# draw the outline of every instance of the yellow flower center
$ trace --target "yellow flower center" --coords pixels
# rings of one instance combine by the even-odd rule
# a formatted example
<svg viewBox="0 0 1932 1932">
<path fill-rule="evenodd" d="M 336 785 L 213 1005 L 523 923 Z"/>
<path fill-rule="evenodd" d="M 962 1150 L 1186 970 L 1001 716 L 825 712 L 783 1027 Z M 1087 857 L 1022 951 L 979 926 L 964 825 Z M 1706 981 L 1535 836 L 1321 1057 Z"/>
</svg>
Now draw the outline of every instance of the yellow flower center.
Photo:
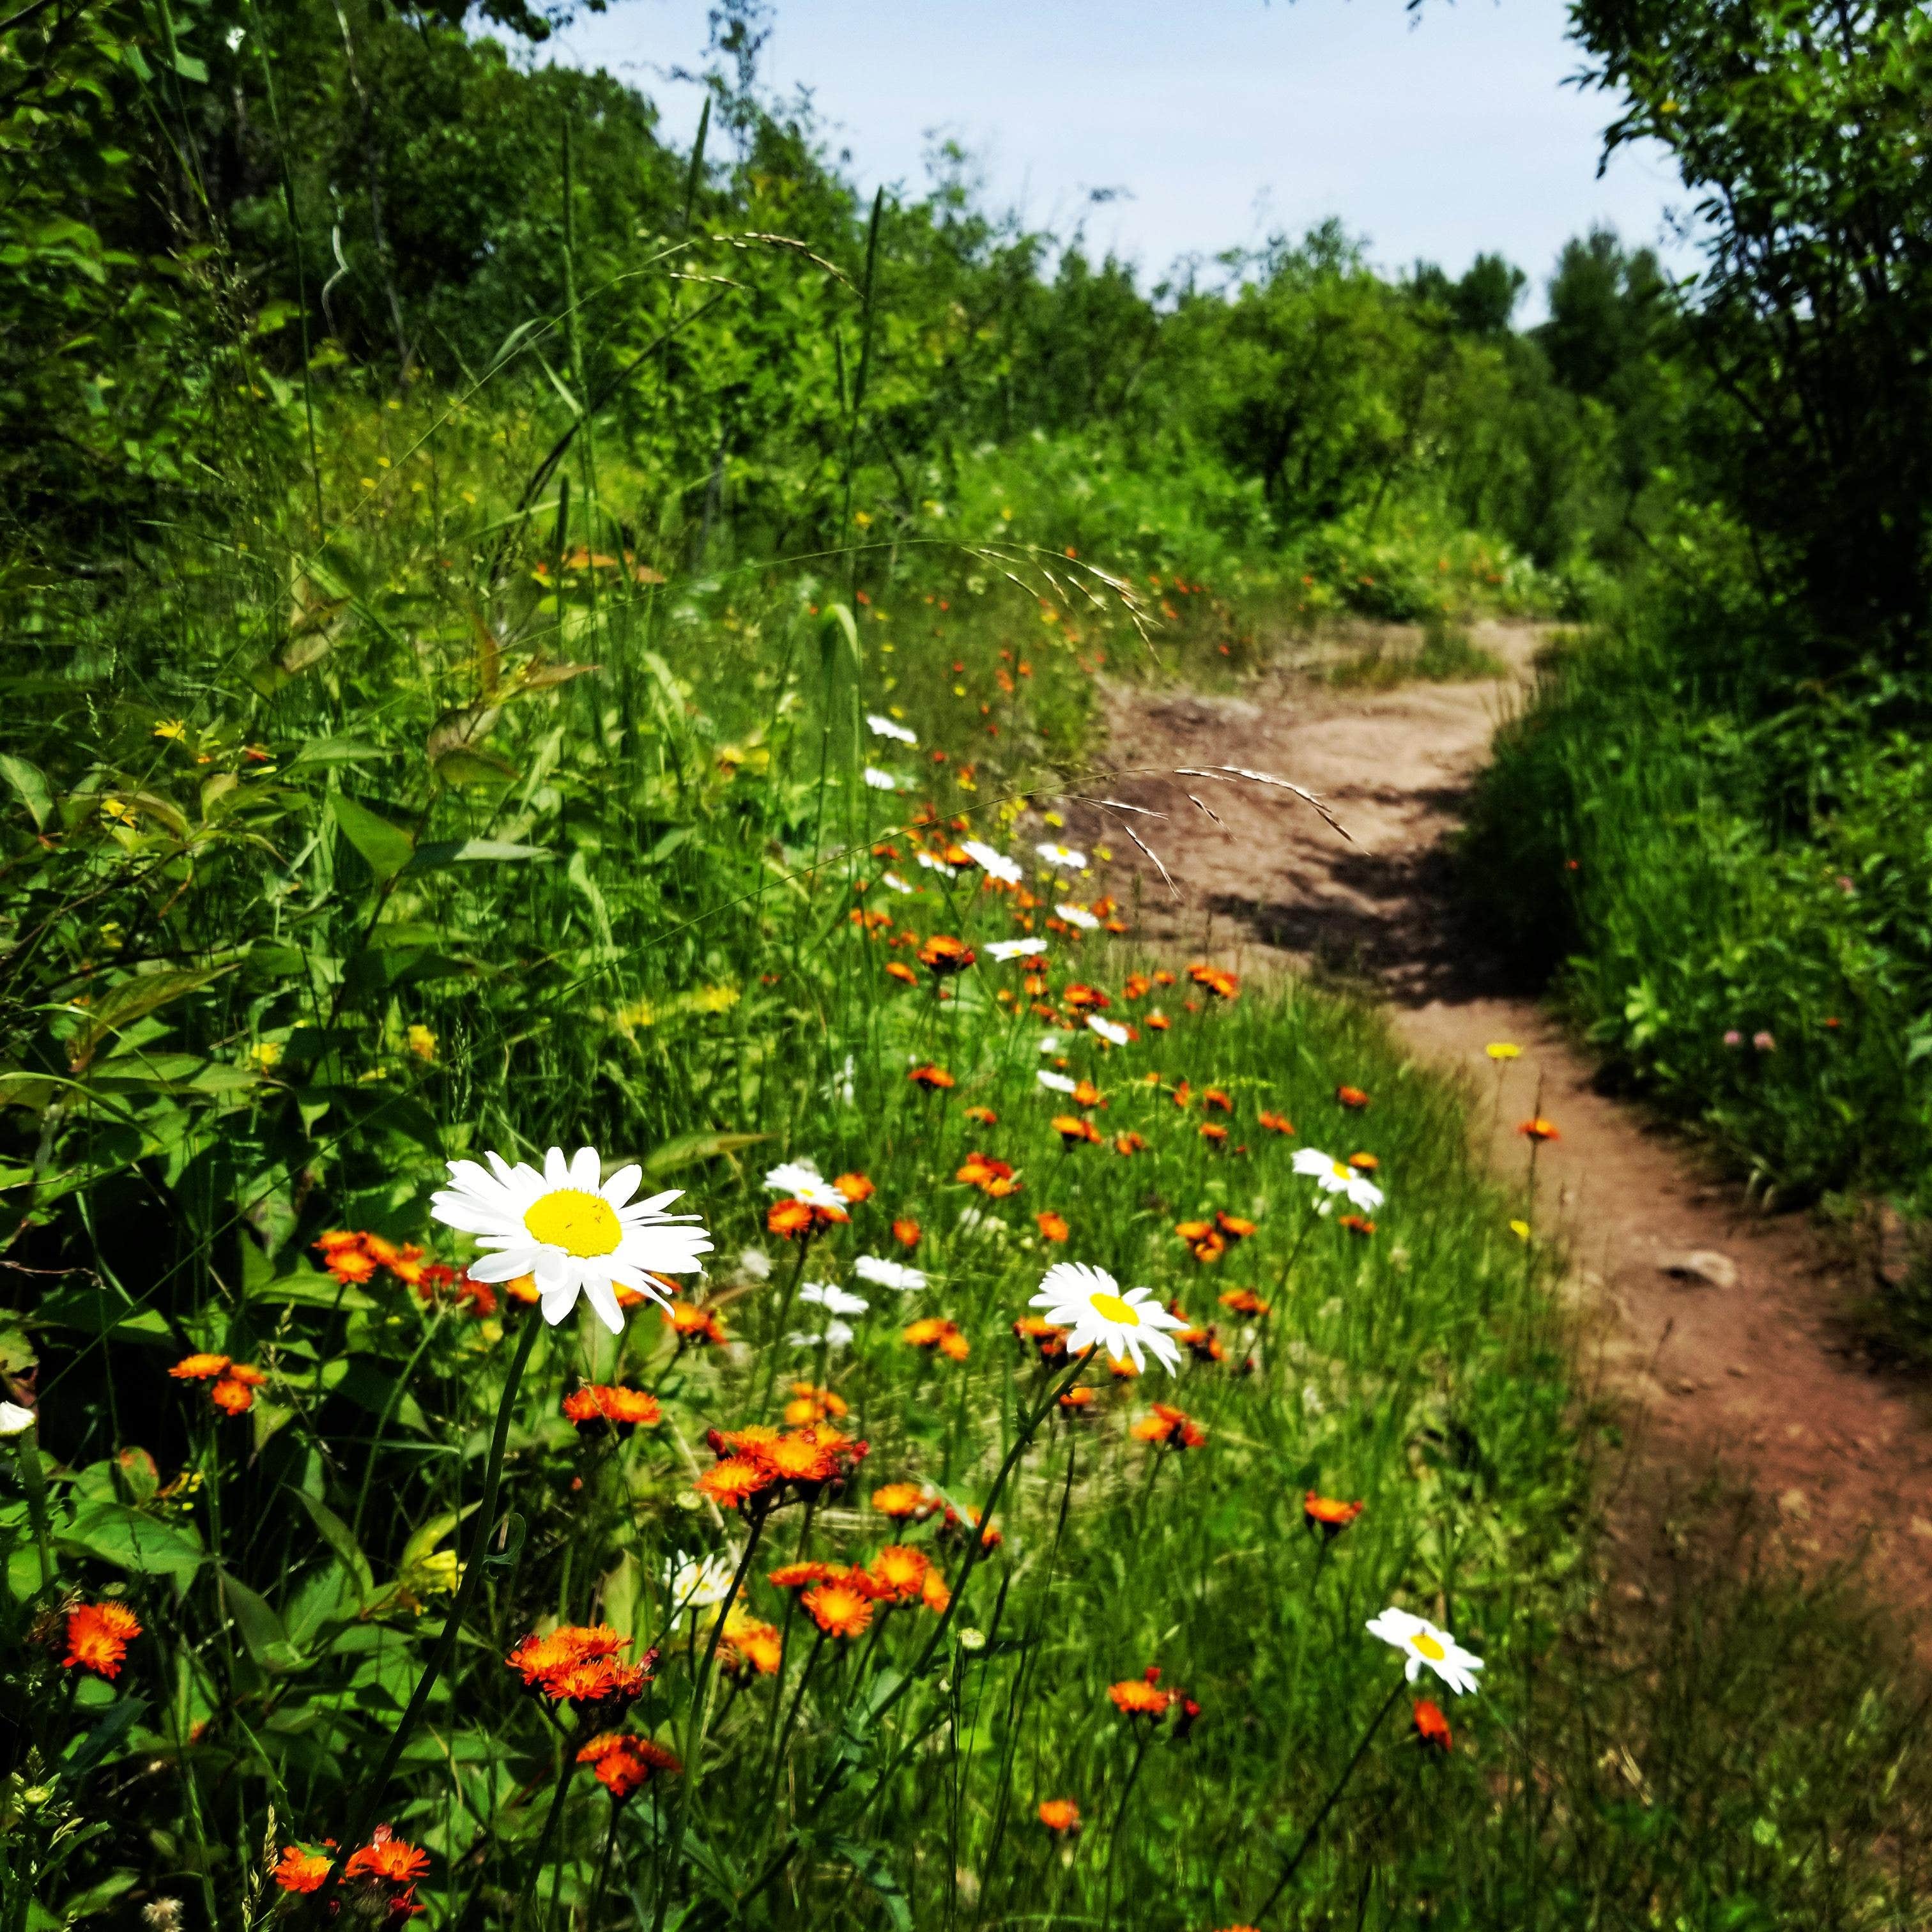
<svg viewBox="0 0 1932 1932">
<path fill-rule="evenodd" d="M 616 1213 L 600 1195 L 566 1188 L 548 1193 L 532 1204 L 524 1216 L 524 1226 L 532 1239 L 545 1245 L 559 1247 L 579 1259 L 612 1254 L 620 1245 L 623 1231 Z"/>
<path fill-rule="evenodd" d="M 1431 1662 L 1441 1662 L 1447 1654 L 1444 1647 L 1438 1640 L 1426 1633 L 1418 1633 L 1410 1640 L 1414 1649 Z"/>
<path fill-rule="evenodd" d="M 1346 1163 L 1337 1161 L 1331 1162 L 1331 1172 L 1336 1178 L 1346 1180 L 1352 1178 L 1352 1171 Z"/>
<path fill-rule="evenodd" d="M 1132 1305 L 1119 1295 L 1106 1292 L 1096 1292 L 1090 1298 L 1091 1307 L 1106 1320 L 1130 1328 L 1141 1326 L 1141 1318 Z"/>
</svg>

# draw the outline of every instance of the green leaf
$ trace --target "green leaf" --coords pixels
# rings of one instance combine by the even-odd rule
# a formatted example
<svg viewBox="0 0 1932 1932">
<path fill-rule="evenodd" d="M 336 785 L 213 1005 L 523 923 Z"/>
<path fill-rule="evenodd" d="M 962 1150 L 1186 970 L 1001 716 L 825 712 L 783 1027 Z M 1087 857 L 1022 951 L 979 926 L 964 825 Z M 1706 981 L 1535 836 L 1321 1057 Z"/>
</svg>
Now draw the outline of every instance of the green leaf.
<svg viewBox="0 0 1932 1932">
<path fill-rule="evenodd" d="M 344 835 L 367 862 L 379 881 L 386 885 L 395 878 L 416 856 L 415 842 L 410 836 L 342 793 L 332 793 L 328 800 L 331 813 Z"/>
<path fill-rule="evenodd" d="M 386 755 L 380 746 L 350 737 L 335 736 L 306 741 L 289 761 L 287 770 L 292 772 L 303 767 L 337 765 L 360 762 Z"/>
<path fill-rule="evenodd" d="M 521 775 L 518 767 L 507 759 L 487 750 L 458 746 L 446 752 L 435 759 L 433 766 L 437 778 L 447 785 L 457 788 L 472 785 L 514 783 Z"/>
<path fill-rule="evenodd" d="M 119 1696 L 100 1722 L 83 1736 L 61 1766 L 61 1776 L 68 1778 L 78 1778 L 100 1763 L 147 1712 L 147 1700 L 131 1692 Z"/>
<path fill-rule="evenodd" d="M 373 1574 L 368 1560 L 348 1526 L 323 1503 L 301 1490 L 296 1494 L 324 1539 L 354 1577 L 364 1595 L 373 1588 Z"/>
<path fill-rule="evenodd" d="M 911 1932 L 913 1922 L 909 1900 L 900 1881 L 880 1846 L 848 1838 L 835 1838 L 825 1841 L 826 1852 L 849 1864 L 860 1878 L 876 1893 L 896 1932 Z"/>
<path fill-rule="evenodd" d="M 665 1143 L 644 1157 L 641 1163 L 646 1174 L 654 1179 L 687 1166 L 754 1145 L 771 1138 L 766 1134 L 704 1131 L 682 1136 Z"/>
<path fill-rule="evenodd" d="M 197 1532 L 159 1521 L 118 1502 L 98 1502 L 82 1508 L 56 1539 L 62 1544 L 138 1574 L 185 1577 L 194 1574 L 206 1558 Z"/>
<path fill-rule="evenodd" d="M 53 809 L 52 794 L 44 774 L 29 761 L 11 754 L 0 754 L 0 776 L 4 776 L 18 794 L 32 818 L 37 831 L 44 830 Z"/>
<path fill-rule="evenodd" d="M 170 1341 L 172 1334 L 164 1316 L 152 1307 L 139 1307 L 124 1295 L 101 1286 L 89 1285 L 58 1290 L 41 1298 L 32 1311 L 34 1321 L 76 1328 L 94 1336 Z"/>
<path fill-rule="evenodd" d="M 172 969 L 137 974 L 112 987 L 89 1010 L 84 1025 L 68 1046 L 70 1066 L 76 1072 L 86 1070 L 99 1047 L 114 1031 L 212 981 L 225 968 L 214 971 Z"/>
<path fill-rule="evenodd" d="M 224 1606 L 233 1620 L 249 1656 L 258 1664 L 267 1664 L 272 1655 L 278 1659 L 286 1655 L 290 1638 L 280 1618 L 264 1598 L 224 1570 L 217 1570 L 217 1579 Z M 281 1646 L 280 1652 L 274 1652 L 273 1646 Z"/>
</svg>

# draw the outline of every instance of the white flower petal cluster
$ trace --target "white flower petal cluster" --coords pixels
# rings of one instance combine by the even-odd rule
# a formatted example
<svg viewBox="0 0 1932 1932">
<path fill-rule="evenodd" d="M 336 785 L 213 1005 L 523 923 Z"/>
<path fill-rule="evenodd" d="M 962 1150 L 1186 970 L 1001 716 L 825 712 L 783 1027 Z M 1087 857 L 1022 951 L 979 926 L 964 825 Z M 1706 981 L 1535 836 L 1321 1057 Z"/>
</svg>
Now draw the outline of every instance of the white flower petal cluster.
<svg viewBox="0 0 1932 1932">
<path fill-rule="evenodd" d="M 1128 1045 L 1130 1037 L 1127 1028 L 1096 1015 L 1089 1015 L 1087 1022 L 1088 1028 L 1108 1045 L 1117 1047 Z"/>
<path fill-rule="evenodd" d="M 683 1192 L 673 1189 L 634 1202 L 644 1169 L 634 1162 L 623 1166 L 604 1183 L 596 1150 L 585 1147 L 568 1160 L 560 1147 L 548 1150 L 542 1171 L 489 1152 L 487 1167 L 468 1159 L 448 1162 L 451 1186 L 431 1196 L 430 1214 L 445 1225 L 476 1236 L 484 1252 L 468 1266 L 472 1279 L 494 1282 L 533 1276 L 544 1319 L 560 1324 L 582 1295 L 611 1332 L 622 1332 L 623 1319 L 615 1292 L 620 1286 L 644 1294 L 668 1307 L 668 1298 L 653 1275 L 702 1272 L 700 1257 L 714 1246 L 698 1216 L 672 1216 L 663 1211 Z"/>
<path fill-rule="evenodd" d="M 1295 1172 L 1314 1179 L 1324 1193 L 1345 1195 L 1352 1205 L 1366 1214 L 1379 1207 L 1385 1199 L 1384 1192 L 1358 1170 L 1313 1147 L 1297 1150 L 1292 1164 Z"/>
<path fill-rule="evenodd" d="M 943 860 L 924 850 L 919 850 L 914 855 L 920 865 L 926 869 L 942 873 L 949 873 L 950 870 Z"/>
<path fill-rule="evenodd" d="M 966 840 L 962 848 L 991 877 L 1007 885 L 1018 885 L 1024 877 L 1021 868 L 1010 859 L 985 842 L 977 840 Z"/>
<path fill-rule="evenodd" d="M 924 1271 L 889 1258 L 865 1255 L 854 1258 L 853 1270 L 861 1280 L 873 1286 L 908 1292 L 924 1289 L 928 1283 Z"/>
<path fill-rule="evenodd" d="M 1048 1270 L 1029 1306 L 1042 1311 L 1047 1321 L 1071 1329 L 1066 1346 L 1074 1354 L 1100 1346 L 1114 1358 L 1127 1356 L 1138 1370 L 1145 1370 L 1145 1356 L 1150 1354 L 1172 1373 L 1178 1366 L 1179 1352 L 1170 1334 L 1186 1326 L 1154 1298 L 1150 1289 L 1137 1286 L 1122 1294 L 1114 1278 L 1106 1270 L 1084 1263 L 1058 1263 Z"/>
<path fill-rule="evenodd" d="M 1076 1090 L 1077 1082 L 1065 1076 L 1042 1068 L 1036 1072 L 1036 1079 L 1041 1086 L 1054 1092 L 1070 1094 Z"/>
<path fill-rule="evenodd" d="M 830 1283 L 814 1282 L 804 1284 L 798 1291 L 797 1299 L 800 1304 L 821 1306 L 835 1317 L 864 1314 L 870 1306 L 868 1300 Z"/>
<path fill-rule="evenodd" d="M 1366 1622 L 1367 1631 L 1406 1654 L 1406 1681 L 1414 1684 L 1425 1665 L 1456 1694 L 1473 1693 L 1478 1687 L 1474 1673 L 1484 1668 L 1484 1660 L 1458 1645 L 1449 1633 L 1428 1621 L 1392 1606 Z"/>
<path fill-rule="evenodd" d="M 843 1208 L 850 1204 L 847 1196 L 821 1176 L 814 1164 L 807 1162 L 790 1162 L 781 1164 L 766 1172 L 764 1184 L 768 1190 L 818 1208 Z"/>
<path fill-rule="evenodd" d="M 823 1332 L 817 1334 L 802 1330 L 794 1331 L 786 1337 L 788 1346 L 796 1348 L 814 1349 L 822 1346 L 835 1352 L 849 1346 L 854 1339 L 855 1331 L 844 1321 L 835 1318 L 828 1321 Z"/>
<path fill-rule="evenodd" d="M 1042 842 L 1035 848 L 1039 856 L 1048 865 L 1058 868 L 1078 872 L 1088 866 L 1088 856 L 1083 852 L 1062 844 Z"/>
<path fill-rule="evenodd" d="M 1043 954 L 1047 950 L 1047 943 L 1043 938 L 1029 938 L 989 942 L 986 950 L 997 962 L 1005 963 L 1017 958 L 1030 958 Z"/>
<path fill-rule="evenodd" d="M 667 1580 L 667 1593 L 671 1617 L 714 1607 L 726 1600 L 740 1559 L 737 1554 L 727 1552 L 704 1558 L 692 1558 L 680 1551 L 674 1556 Z"/>
<path fill-rule="evenodd" d="M 1060 904 L 1055 906 L 1056 914 L 1065 922 L 1078 929 L 1087 931 L 1097 930 L 1102 922 L 1095 915 L 1084 908 L 1070 904 Z"/>
<path fill-rule="evenodd" d="M 886 792 L 896 792 L 898 788 L 898 782 L 892 774 L 868 764 L 862 770 L 862 777 L 866 786 L 875 790 Z"/>
<path fill-rule="evenodd" d="M 903 895 L 911 895 L 918 890 L 895 872 L 888 871 L 881 875 L 880 883 L 894 892 Z"/>
<path fill-rule="evenodd" d="M 867 714 L 867 724 L 872 733 L 876 736 L 908 746 L 916 746 L 919 741 L 915 733 L 887 716 L 879 714 Z"/>
</svg>

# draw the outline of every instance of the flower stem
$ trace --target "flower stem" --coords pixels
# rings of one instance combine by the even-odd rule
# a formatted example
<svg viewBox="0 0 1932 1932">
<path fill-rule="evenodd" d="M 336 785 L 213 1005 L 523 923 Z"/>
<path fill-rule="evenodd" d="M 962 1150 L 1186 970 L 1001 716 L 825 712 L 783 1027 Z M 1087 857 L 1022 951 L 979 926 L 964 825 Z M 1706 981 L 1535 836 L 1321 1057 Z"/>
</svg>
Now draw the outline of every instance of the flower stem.
<svg viewBox="0 0 1932 1932">
<path fill-rule="evenodd" d="M 1112 1924 L 1112 1910 L 1120 1834 L 1132 1795 L 1143 1766 L 1151 1732 L 1151 1726 L 1142 1725 L 1132 1765 L 1110 1829 L 1101 1924 L 1103 1932 Z"/>
<path fill-rule="evenodd" d="M 362 1798 L 342 1842 L 339 1862 L 365 1841 L 406 1744 L 453 1656 L 461 1628 L 482 1585 L 488 1540 L 492 1531 L 512 1411 L 520 1383 L 543 1323 L 535 1310 L 530 1311 L 506 1376 L 488 1456 L 483 1484 L 467 1560 L 438 1643 L 417 1683 L 377 1768 L 364 1785 Z M 310 1920 L 318 1916 L 334 1887 L 332 1882 L 310 1894 Z"/>
<path fill-rule="evenodd" d="M 1362 1736 L 1341 1775 L 1330 1789 L 1294 1851 L 1286 1862 L 1272 1892 L 1249 1923 L 1258 1928 L 1280 1901 L 1301 1862 L 1312 1848 L 1322 1828 L 1364 1756 L 1373 1738 L 1405 1689 L 1406 1679 L 1399 1675 Z"/>
</svg>

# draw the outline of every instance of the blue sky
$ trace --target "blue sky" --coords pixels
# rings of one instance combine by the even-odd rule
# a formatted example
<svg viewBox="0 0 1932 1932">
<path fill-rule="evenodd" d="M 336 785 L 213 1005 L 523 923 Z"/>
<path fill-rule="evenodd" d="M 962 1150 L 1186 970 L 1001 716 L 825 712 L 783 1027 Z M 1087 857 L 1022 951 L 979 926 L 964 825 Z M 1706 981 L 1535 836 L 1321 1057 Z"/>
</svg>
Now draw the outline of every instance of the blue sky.
<svg viewBox="0 0 1932 1932">
<path fill-rule="evenodd" d="M 1424 256 L 1458 271 L 1479 250 L 1498 249 L 1530 272 L 1533 291 L 1518 320 L 1541 313 L 1541 285 L 1564 239 L 1601 220 L 1688 268 L 1689 252 L 1670 242 L 1666 213 L 1688 200 L 1660 152 L 1624 153 L 1598 178 L 1600 131 L 1612 113 L 1608 98 L 1564 85 L 1580 62 L 1564 37 L 1562 0 L 1432 0 L 1418 16 L 1389 0 L 778 0 L 777 25 L 762 64 L 766 88 L 808 87 L 829 134 L 862 187 L 924 184 L 924 155 L 934 134 L 955 136 L 981 157 L 991 199 L 1063 232 L 1084 219 L 1090 243 L 1136 260 L 1151 280 L 1178 258 L 1302 230 L 1332 214 L 1369 241 L 1372 259 L 1393 268 Z M 668 138 L 688 141 L 698 114 L 696 89 L 669 80 L 669 69 L 697 64 L 706 43 L 706 0 L 614 0 L 604 16 L 584 16 L 550 48 L 550 56 L 609 68 L 658 100 Z M 1101 206 L 1088 200 L 1095 188 L 1126 191 Z"/>
</svg>

